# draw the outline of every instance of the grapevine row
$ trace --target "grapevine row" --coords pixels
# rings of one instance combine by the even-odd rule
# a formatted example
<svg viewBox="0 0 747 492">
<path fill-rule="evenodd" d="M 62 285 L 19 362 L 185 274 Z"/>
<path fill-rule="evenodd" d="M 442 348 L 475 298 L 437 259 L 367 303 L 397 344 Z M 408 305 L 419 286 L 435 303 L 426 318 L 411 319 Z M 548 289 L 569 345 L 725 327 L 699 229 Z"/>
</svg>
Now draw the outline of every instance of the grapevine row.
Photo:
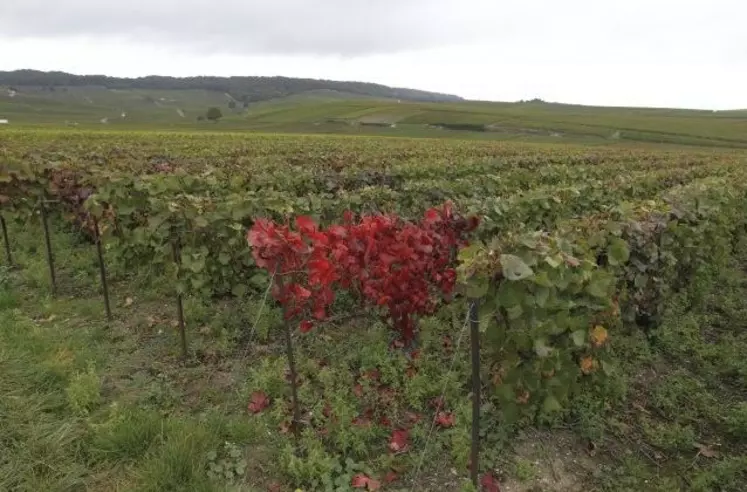
<svg viewBox="0 0 747 492">
<path fill-rule="evenodd" d="M 472 391 L 477 405 L 481 386 L 488 386 L 501 400 L 504 414 L 535 414 L 562 409 L 579 383 L 612 372 L 605 355 L 616 331 L 625 324 L 655 329 L 668 296 L 683 290 L 694 304 L 704 296 L 691 279 L 723 269 L 735 243 L 745 238 L 746 226 L 747 178 L 741 154 L 690 155 L 601 150 L 595 153 L 573 149 L 555 156 L 535 148 L 447 147 L 460 154 L 444 158 L 442 144 L 410 148 L 393 143 L 376 162 L 377 145 L 352 140 L 343 151 L 322 144 L 307 155 L 308 161 L 275 148 L 246 150 L 257 162 L 222 147 L 218 164 L 186 138 L 180 145 L 194 153 L 188 162 L 165 159 L 137 162 L 141 148 L 112 146 L 105 157 L 80 151 L 72 161 L 51 159 L 52 154 L 22 155 L 23 144 L 5 152 L 0 182 L 1 217 L 25 220 L 36 214 L 73 223 L 99 246 L 100 267 L 106 293 L 106 274 L 100 246 L 102 239 L 134 271 L 145 267 L 174 272 L 183 348 L 186 354 L 185 322 L 181 308 L 182 295 L 244 295 L 248 290 L 264 290 L 272 281 L 274 298 L 284 306 L 286 317 L 304 332 L 328 318 L 336 290 L 349 290 L 369 302 L 369 310 L 382 310 L 407 344 L 413 341 L 417 317 L 434 313 L 439 303 L 461 298 L 468 302 L 479 342 L 471 355 L 478 361 L 480 349 L 490 355 L 488 364 L 477 364 Z M 344 167 L 342 161 L 363 147 L 366 154 Z M 480 216 L 480 225 L 461 218 L 458 212 Z M 428 210 L 451 198 L 457 206 Z M 289 322 L 286 338 L 293 361 Z M 433 155 L 434 164 L 416 162 Z"/>
</svg>

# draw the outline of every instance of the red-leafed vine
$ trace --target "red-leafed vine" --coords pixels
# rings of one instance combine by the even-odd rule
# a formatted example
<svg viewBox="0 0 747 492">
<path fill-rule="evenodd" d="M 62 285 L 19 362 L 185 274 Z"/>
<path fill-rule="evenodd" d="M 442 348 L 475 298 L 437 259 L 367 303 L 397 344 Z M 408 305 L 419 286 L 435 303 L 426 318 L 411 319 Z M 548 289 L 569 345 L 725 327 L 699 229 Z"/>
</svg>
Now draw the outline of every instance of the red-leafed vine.
<svg viewBox="0 0 747 492">
<path fill-rule="evenodd" d="M 274 274 L 278 280 L 273 287 L 273 297 L 284 306 L 286 319 L 300 319 L 299 329 L 306 332 L 312 329 L 315 321 L 325 321 L 337 289 L 346 289 L 365 299 L 368 305 L 384 308 L 387 316 L 406 344 L 414 338 L 416 316 L 434 313 L 439 299 L 449 298 L 456 285 L 455 250 L 467 244 L 467 236 L 478 224 L 477 217 L 466 218 L 454 212 L 450 203 L 428 210 L 418 223 L 408 222 L 394 215 L 365 215 L 355 220 L 352 213 L 346 212 L 342 224 L 321 228 L 309 217 L 301 216 L 295 219 L 295 228 L 259 218 L 247 234 L 256 264 Z"/>
</svg>

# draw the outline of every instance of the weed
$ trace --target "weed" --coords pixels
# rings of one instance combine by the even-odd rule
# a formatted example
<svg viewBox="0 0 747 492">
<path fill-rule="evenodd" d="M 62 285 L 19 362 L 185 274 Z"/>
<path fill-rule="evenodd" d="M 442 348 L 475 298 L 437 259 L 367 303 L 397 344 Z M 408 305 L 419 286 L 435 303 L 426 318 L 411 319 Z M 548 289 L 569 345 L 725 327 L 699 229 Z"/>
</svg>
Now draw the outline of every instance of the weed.
<svg viewBox="0 0 747 492">
<path fill-rule="evenodd" d="M 11 270 L 5 266 L 0 266 L 0 311 L 3 311 L 15 308 L 18 304 L 18 300 L 16 292 L 12 286 L 12 281 Z"/>
<path fill-rule="evenodd" d="M 186 422 L 176 421 L 171 421 L 164 428 L 159 437 L 160 444 L 152 449 L 142 461 L 142 465 L 138 469 L 140 484 L 139 490 L 151 492 L 172 491 L 211 491 L 212 487 L 205 471 L 207 467 L 207 454 L 211 449 L 215 449 L 217 438 L 210 435 L 204 427 L 190 425 Z"/>
<path fill-rule="evenodd" d="M 243 453 L 239 447 L 227 441 L 216 450 L 212 450 L 207 453 L 207 476 L 213 481 L 220 482 L 233 483 L 245 475 L 247 465 L 247 461 L 243 457 Z"/>
<path fill-rule="evenodd" d="M 729 408 L 724 419 L 725 421 L 725 425 L 730 435 L 735 439 L 743 441 L 747 440 L 747 402 L 740 402 Z"/>
<path fill-rule="evenodd" d="M 66 388 L 66 393 L 69 404 L 75 413 L 81 415 L 86 415 L 101 403 L 101 378 L 97 373 L 93 365 L 89 365 L 86 371 L 76 373 Z"/>
<path fill-rule="evenodd" d="M 128 407 L 122 408 L 117 405 L 111 405 L 109 418 L 103 423 L 94 426 L 95 431 L 91 446 L 91 453 L 99 460 L 117 463 L 121 462 L 136 461 L 141 459 L 162 434 L 165 422 L 162 416 L 157 411 Z"/>
<path fill-rule="evenodd" d="M 730 491 L 739 491 L 744 490 L 744 484 L 747 483 L 747 457 L 743 456 L 737 457 L 730 457 L 716 463 L 697 474 L 690 485 L 690 490 L 700 492 L 704 492 L 717 490 Z"/>
<path fill-rule="evenodd" d="M 524 459 L 518 459 L 514 464 L 514 468 L 513 472 L 518 481 L 525 482 L 533 479 L 536 474 L 535 465 L 531 461 Z"/>
<path fill-rule="evenodd" d="M 696 440 L 695 430 L 689 425 L 683 425 L 675 423 L 654 422 L 644 419 L 642 423 L 643 432 L 647 439 L 654 445 L 667 452 L 680 453 L 693 450 Z"/>
<path fill-rule="evenodd" d="M 305 458 L 298 458 L 291 446 L 286 446 L 281 453 L 281 464 L 294 483 L 301 484 L 308 486 L 313 490 L 332 492 L 340 490 L 349 490 L 354 477 L 359 474 L 369 472 L 368 467 L 349 458 L 342 459 L 332 456 L 321 449 L 316 440 L 309 440 L 306 435 L 303 442 Z"/>
<path fill-rule="evenodd" d="M 323 447 L 322 443 L 311 435 L 305 433 L 301 444 L 304 450 L 304 457 L 297 456 L 295 447 L 289 443 L 282 448 L 279 459 L 284 473 L 291 479 L 292 483 L 311 486 L 313 490 L 322 490 L 332 485 L 336 477 L 335 472 L 340 472 L 340 464 L 337 457 L 330 454 Z"/>
</svg>

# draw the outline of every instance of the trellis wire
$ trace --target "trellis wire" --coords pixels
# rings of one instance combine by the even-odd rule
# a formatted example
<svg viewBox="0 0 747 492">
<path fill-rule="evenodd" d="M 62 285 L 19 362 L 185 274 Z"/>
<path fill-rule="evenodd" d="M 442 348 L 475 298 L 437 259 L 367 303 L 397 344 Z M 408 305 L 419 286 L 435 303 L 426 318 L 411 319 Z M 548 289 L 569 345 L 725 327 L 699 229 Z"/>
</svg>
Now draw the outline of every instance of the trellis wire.
<svg viewBox="0 0 747 492">
<path fill-rule="evenodd" d="M 252 327 L 250 331 L 249 336 L 247 340 L 247 344 L 242 356 L 242 360 L 247 357 L 250 346 L 251 339 L 253 338 L 262 315 L 266 304 L 268 295 L 273 285 L 275 276 L 275 272 L 274 271 L 269 280 L 268 286 L 264 293 L 261 304 L 258 310 Z"/>
</svg>

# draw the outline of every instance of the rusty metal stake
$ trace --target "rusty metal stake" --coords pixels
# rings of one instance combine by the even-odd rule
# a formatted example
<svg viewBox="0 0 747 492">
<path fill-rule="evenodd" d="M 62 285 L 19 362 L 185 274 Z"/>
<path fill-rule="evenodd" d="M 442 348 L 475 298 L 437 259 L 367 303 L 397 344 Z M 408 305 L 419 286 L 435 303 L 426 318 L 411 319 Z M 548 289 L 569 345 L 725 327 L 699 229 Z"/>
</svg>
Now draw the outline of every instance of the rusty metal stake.
<svg viewBox="0 0 747 492">
<path fill-rule="evenodd" d="M 0 225 L 2 229 L 2 233 L 5 247 L 6 257 L 7 262 L 8 266 L 12 268 L 13 264 L 11 248 L 9 241 L 7 227 L 5 219 L 1 214 L 0 217 Z"/>
<path fill-rule="evenodd" d="M 102 242 L 97 217 L 93 217 L 94 232 L 99 264 L 100 274 L 107 318 L 110 322 L 112 319 L 112 315 L 111 311 L 105 262 L 103 253 Z"/>
<path fill-rule="evenodd" d="M 471 351 L 472 373 L 472 428 L 471 457 L 471 479 L 477 491 L 478 488 L 479 460 L 480 436 L 480 418 L 481 396 L 480 362 L 479 317 L 478 313 L 479 303 L 478 299 L 473 299 L 470 303 L 469 311 L 470 323 Z"/>
<path fill-rule="evenodd" d="M 293 348 L 291 326 L 290 322 L 286 321 L 285 324 L 285 332 L 286 350 L 289 366 L 290 374 L 290 378 L 293 412 L 292 430 L 296 441 L 296 452 L 298 453 L 300 449 L 300 411 L 297 388 L 297 373 Z"/>
<path fill-rule="evenodd" d="M 40 209 L 45 238 L 46 250 L 52 288 L 52 294 L 56 296 L 57 288 L 56 275 L 55 271 L 54 258 L 51 243 L 46 207 L 44 199 L 42 199 Z"/>
<path fill-rule="evenodd" d="M 188 356 L 186 334 L 184 316 L 182 295 L 177 289 L 177 311 L 181 345 L 183 361 L 186 361 Z M 177 272 L 181 267 L 180 242 L 178 238 L 172 242 L 173 259 L 177 267 Z"/>
</svg>

